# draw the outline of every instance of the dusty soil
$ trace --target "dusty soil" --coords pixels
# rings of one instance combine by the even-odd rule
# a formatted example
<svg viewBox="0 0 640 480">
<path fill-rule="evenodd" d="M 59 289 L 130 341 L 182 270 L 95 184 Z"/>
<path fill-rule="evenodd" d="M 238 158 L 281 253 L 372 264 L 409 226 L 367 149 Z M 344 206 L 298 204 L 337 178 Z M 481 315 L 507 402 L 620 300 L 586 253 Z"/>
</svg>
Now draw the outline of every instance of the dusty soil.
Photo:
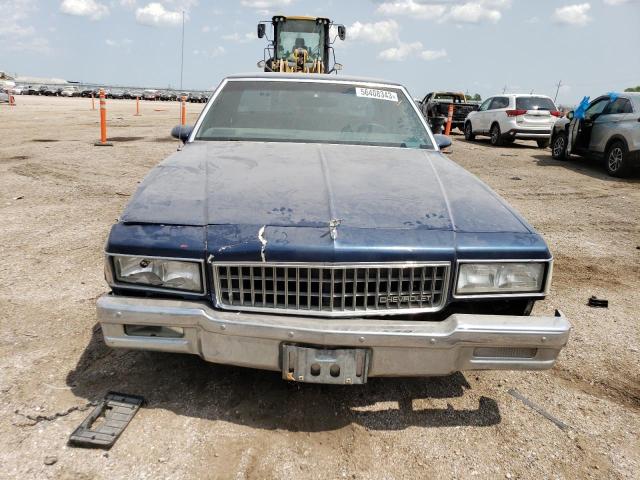
<svg viewBox="0 0 640 480">
<path fill-rule="evenodd" d="M 530 142 L 494 149 L 483 140 L 469 144 L 456 135 L 450 157 L 477 175 L 515 206 L 547 239 L 556 258 L 552 294 L 533 311 L 540 314 L 562 309 L 574 326 L 570 342 L 553 370 L 544 372 L 474 372 L 433 379 L 373 379 L 363 388 L 287 384 L 277 374 L 208 364 L 196 357 L 107 349 L 95 319 L 95 299 L 107 290 L 102 273 L 102 254 L 105 236 L 145 173 L 178 146 L 167 134 L 179 118 L 178 103 L 144 103 L 138 118 L 132 101 L 109 101 L 111 147 L 96 148 L 98 112 L 90 109 L 90 100 L 18 96 L 17 108 L 0 107 L 0 478 L 427 478 L 636 478 L 640 468 L 640 178 L 610 179 L 596 161 L 559 162 Z M 110 390 L 141 394 L 148 402 L 109 452 L 67 447 L 68 436 L 87 414 L 89 406 Z M 564 431 L 508 393 L 516 390 L 571 427 Z M 609 299 L 609 309 L 592 309 L 585 304 L 591 295 Z M 203 105 L 189 105 L 191 123 Z"/>
</svg>

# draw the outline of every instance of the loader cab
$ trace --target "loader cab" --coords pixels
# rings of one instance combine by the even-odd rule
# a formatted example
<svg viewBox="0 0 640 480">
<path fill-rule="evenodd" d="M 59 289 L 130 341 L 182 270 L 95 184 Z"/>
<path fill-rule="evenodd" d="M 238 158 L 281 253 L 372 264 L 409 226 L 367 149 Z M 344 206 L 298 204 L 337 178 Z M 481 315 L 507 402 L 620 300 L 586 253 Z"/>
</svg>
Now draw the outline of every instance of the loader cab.
<svg viewBox="0 0 640 480">
<path fill-rule="evenodd" d="M 257 29 L 258 38 L 266 37 L 269 42 L 264 51 L 264 58 L 257 65 L 265 71 L 315 73 L 332 73 L 340 70 L 342 66 L 335 62 L 335 56 L 332 45 L 337 37 L 344 41 L 346 33 L 345 26 L 335 24 L 326 18 L 314 17 L 274 16 L 270 22 L 266 21 L 260 22 Z M 267 37 L 266 26 L 269 22 L 272 26 L 272 38 Z M 331 39 L 332 25 L 337 28 L 336 38 Z"/>
</svg>

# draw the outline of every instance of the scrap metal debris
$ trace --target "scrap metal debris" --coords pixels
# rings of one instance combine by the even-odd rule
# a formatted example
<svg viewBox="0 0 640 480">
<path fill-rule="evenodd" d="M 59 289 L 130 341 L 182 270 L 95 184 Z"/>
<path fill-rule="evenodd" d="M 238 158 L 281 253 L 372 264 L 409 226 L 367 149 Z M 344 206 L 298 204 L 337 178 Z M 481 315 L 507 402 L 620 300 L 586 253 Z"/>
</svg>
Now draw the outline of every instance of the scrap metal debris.
<svg viewBox="0 0 640 480">
<path fill-rule="evenodd" d="M 57 412 L 53 414 L 49 415 L 40 415 L 42 414 L 34 415 L 21 413 L 18 409 L 14 413 L 29 420 L 31 423 L 23 425 L 21 426 L 33 426 L 41 422 L 45 421 L 49 422 L 68 415 L 73 412 L 80 411 L 85 411 L 91 407 L 97 405 L 93 402 L 88 402 L 84 405 L 74 406 L 67 409 L 61 412 Z"/>
<path fill-rule="evenodd" d="M 591 296 L 588 301 L 588 306 L 596 308 L 608 308 L 608 300 L 606 299 L 599 299 L 595 296 Z"/>
<path fill-rule="evenodd" d="M 89 415 L 74 431 L 70 436 L 69 443 L 75 446 L 94 448 L 110 448 L 121 434 L 142 405 L 145 400 L 140 396 L 123 394 L 110 391 Z"/>
<path fill-rule="evenodd" d="M 331 219 L 329 222 L 329 227 L 331 239 L 335 241 L 337 238 L 338 231 L 337 228 L 342 222 L 342 219 Z"/>
<path fill-rule="evenodd" d="M 564 431 L 571 428 L 566 424 L 549 413 L 540 406 L 528 399 L 518 391 L 515 389 L 509 389 L 508 392 L 509 394 L 523 402 L 527 406 L 541 415 L 546 418 L 553 423 L 559 428 Z"/>
</svg>

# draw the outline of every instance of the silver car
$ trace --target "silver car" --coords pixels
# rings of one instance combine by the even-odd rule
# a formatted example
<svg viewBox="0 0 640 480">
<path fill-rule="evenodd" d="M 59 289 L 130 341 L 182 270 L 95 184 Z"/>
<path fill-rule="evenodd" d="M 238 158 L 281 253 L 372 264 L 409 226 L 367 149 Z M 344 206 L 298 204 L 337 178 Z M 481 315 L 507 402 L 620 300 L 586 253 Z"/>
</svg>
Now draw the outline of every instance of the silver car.
<svg viewBox="0 0 640 480">
<path fill-rule="evenodd" d="M 584 119 L 574 118 L 573 112 L 569 112 L 566 118 L 559 119 L 555 124 L 551 134 L 552 158 L 566 160 L 573 154 L 584 156 L 590 155 L 604 158 L 607 171 L 609 175 L 619 177 L 627 175 L 635 165 L 640 164 L 640 93 L 633 93 L 629 92 L 613 96 L 606 95 L 598 97 L 590 103 L 585 112 Z"/>
</svg>

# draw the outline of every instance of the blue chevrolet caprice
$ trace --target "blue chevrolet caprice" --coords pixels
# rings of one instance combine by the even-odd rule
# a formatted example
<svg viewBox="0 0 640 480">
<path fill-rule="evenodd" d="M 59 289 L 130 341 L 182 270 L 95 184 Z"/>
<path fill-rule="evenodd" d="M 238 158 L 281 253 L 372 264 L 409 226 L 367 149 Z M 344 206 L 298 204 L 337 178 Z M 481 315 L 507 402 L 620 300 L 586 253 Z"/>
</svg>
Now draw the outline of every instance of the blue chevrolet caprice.
<svg viewBox="0 0 640 480">
<path fill-rule="evenodd" d="M 432 134 L 406 89 L 397 83 L 324 75 L 268 74 L 234 75 L 223 80 L 194 126 L 173 129 L 185 146 L 154 168 L 142 183 L 117 224 L 112 227 L 106 246 L 106 278 L 112 291 L 98 299 L 98 317 L 108 346 L 195 354 L 211 362 L 280 371 L 284 379 L 298 382 L 361 384 L 374 376 L 429 376 L 476 369 L 550 369 L 569 337 L 570 325 L 562 313 L 538 317 L 529 316 L 535 301 L 546 297 L 551 282 L 552 256 L 543 238 L 501 198 L 478 179 L 442 154 L 440 148 L 450 143 L 448 138 Z"/>
</svg>

